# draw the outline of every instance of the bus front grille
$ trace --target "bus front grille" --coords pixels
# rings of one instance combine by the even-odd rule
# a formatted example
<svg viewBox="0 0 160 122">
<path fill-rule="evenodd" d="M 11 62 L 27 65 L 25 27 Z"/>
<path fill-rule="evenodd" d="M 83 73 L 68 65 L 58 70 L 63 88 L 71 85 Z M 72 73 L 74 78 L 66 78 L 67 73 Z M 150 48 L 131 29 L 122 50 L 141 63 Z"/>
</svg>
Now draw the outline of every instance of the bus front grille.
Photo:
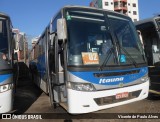
<svg viewBox="0 0 160 122">
<path fill-rule="evenodd" d="M 139 91 L 130 92 L 128 93 L 128 97 L 119 99 L 116 99 L 116 95 L 99 98 L 96 98 L 94 99 L 97 104 L 97 105 L 101 106 L 104 105 L 111 104 L 124 101 L 136 98 L 139 96 L 142 90 L 137 90 Z"/>
</svg>

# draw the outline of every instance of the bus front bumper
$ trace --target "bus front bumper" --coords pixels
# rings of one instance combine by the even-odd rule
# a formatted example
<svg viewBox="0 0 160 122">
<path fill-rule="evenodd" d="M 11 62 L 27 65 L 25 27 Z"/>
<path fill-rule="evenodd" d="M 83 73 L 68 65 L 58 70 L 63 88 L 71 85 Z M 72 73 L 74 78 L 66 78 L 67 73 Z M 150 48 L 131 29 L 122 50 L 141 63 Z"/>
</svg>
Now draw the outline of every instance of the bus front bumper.
<svg viewBox="0 0 160 122">
<path fill-rule="evenodd" d="M 144 83 L 128 87 L 121 88 L 109 90 L 97 91 L 90 92 L 78 91 L 70 89 L 68 89 L 68 112 L 72 114 L 76 114 L 87 113 L 100 110 L 109 108 L 117 106 L 126 104 L 144 99 L 147 97 L 148 97 L 149 87 L 149 80 L 145 82 Z M 123 93 L 129 93 L 129 95 L 127 98 L 117 99 L 116 100 L 116 95 Z"/>
</svg>

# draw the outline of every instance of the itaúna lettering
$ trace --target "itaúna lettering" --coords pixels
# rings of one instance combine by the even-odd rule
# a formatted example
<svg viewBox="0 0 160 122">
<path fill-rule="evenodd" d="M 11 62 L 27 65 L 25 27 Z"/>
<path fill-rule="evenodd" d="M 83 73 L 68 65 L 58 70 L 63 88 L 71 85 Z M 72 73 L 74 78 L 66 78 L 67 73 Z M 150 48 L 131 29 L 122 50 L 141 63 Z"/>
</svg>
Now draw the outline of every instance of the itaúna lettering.
<svg viewBox="0 0 160 122">
<path fill-rule="evenodd" d="M 99 80 L 99 84 L 107 83 L 114 82 L 123 81 L 124 77 L 121 77 L 119 78 L 106 79 L 101 79 Z"/>
</svg>

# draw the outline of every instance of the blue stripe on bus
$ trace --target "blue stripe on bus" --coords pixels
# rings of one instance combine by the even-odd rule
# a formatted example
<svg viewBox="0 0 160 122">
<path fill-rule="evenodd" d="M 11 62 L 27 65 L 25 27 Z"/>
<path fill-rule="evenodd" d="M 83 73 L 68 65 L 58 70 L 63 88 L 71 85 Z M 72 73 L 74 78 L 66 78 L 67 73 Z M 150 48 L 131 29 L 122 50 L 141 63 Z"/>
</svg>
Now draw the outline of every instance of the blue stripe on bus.
<svg viewBox="0 0 160 122">
<path fill-rule="evenodd" d="M 143 67 L 143 68 L 137 68 L 125 70 L 107 71 L 100 71 L 96 72 L 98 71 L 94 72 L 93 71 L 91 72 L 69 72 L 72 74 L 88 82 L 101 85 L 117 85 L 121 83 L 126 84 L 134 81 L 142 77 L 148 73 L 148 69 L 147 67 Z M 125 75 L 117 76 L 111 76 L 103 77 L 99 78 L 94 76 L 93 73 L 100 73 L 115 72 L 119 72 L 128 71 L 137 70 L 139 69 L 140 71 L 141 72 L 134 74 Z M 122 80 L 110 81 L 112 80 L 116 79 L 114 78 L 119 78 Z"/>
<path fill-rule="evenodd" d="M 0 83 L 1 83 L 8 79 L 13 75 L 11 74 L 6 74 L 4 75 L 0 75 Z"/>
</svg>

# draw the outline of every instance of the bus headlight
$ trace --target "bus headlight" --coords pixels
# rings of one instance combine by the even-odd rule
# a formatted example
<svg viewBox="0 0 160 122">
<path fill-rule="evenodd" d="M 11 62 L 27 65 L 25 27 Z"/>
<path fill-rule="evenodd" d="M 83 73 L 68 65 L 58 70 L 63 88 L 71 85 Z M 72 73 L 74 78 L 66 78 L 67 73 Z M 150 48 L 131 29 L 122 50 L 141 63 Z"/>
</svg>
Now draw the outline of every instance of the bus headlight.
<svg viewBox="0 0 160 122">
<path fill-rule="evenodd" d="M 149 79 L 148 75 L 146 75 L 142 77 L 141 80 L 143 82 L 145 82 L 149 80 Z"/>
<path fill-rule="evenodd" d="M 13 88 L 13 84 L 4 84 L 6 85 L 1 85 L 0 88 L 0 93 L 5 92 Z"/>
<path fill-rule="evenodd" d="M 68 82 L 67 86 L 70 90 L 71 89 L 79 91 L 95 91 L 96 90 L 94 86 L 92 85 L 94 84 L 88 83 L 82 83 L 72 82 Z"/>
</svg>

